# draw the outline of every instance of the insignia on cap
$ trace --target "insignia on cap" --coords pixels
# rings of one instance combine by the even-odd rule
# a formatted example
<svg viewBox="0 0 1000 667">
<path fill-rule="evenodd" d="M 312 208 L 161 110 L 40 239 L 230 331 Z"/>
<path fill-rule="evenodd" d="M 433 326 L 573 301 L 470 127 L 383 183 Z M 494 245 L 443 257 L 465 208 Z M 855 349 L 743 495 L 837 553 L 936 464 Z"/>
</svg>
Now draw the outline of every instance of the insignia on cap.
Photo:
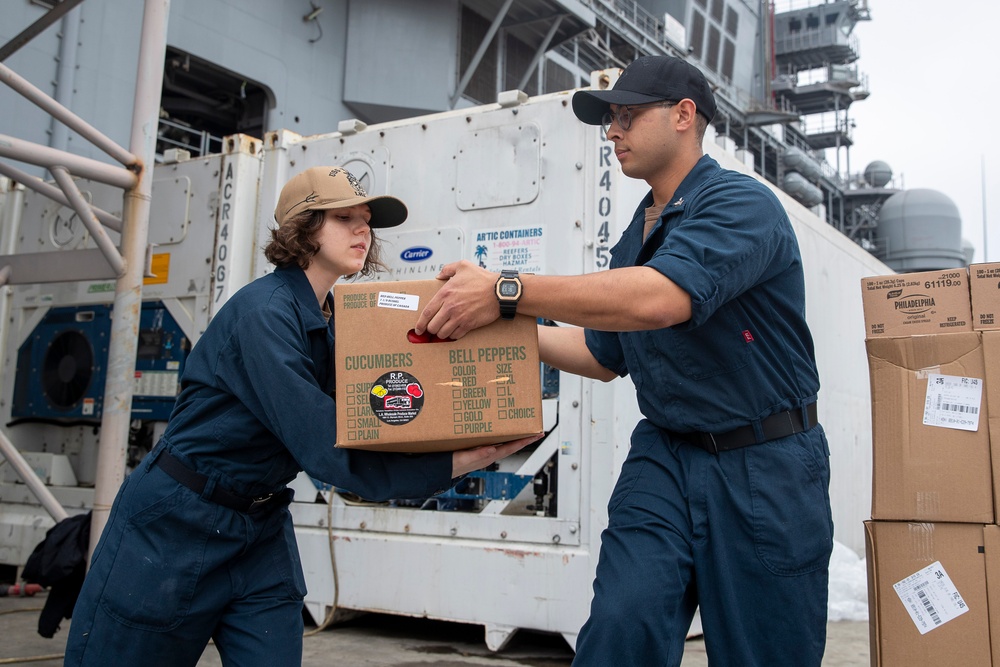
<svg viewBox="0 0 1000 667">
<path fill-rule="evenodd" d="M 294 204 L 285 211 L 286 215 L 294 209 L 299 206 L 303 204 L 311 204 L 315 202 L 318 198 L 317 193 L 313 192 L 307 195 L 305 199 Z"/>
<path fill-rule="evenodd" d="M 354 175 L 347 171 L 341 168 L 334 168 L 329 174 L 329 176 L 334 177 L 341 173 L 342 173 L 349 183 L 357 196 L 366 198 L 367 194 Z"/>
</svg>

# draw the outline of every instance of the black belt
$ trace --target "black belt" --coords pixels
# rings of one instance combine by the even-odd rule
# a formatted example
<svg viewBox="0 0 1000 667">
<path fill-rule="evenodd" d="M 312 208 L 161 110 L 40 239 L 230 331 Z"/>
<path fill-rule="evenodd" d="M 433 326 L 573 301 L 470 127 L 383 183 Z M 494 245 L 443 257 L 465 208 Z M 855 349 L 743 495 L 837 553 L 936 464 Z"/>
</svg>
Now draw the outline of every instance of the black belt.
<svg viewBox="0 0 1000 667">
<path fill-rule="evenodd" d="M 809 424 L 803 422 L 802 409 L 790 410 L 771 415 L 759 422 L 764 437 L 758 438 L 753 425 L 745 425 L 724 433 L 688 432 L 667 431 L 673 437 L 694 444 L 713 454 L 757 444 L 784 437 L 807 430 L 817 424 L 817 405 L 814 401 L 805 408 Z"/>
<path fill-rule="evenodd" d="M 205 488 L 209 480 L 208 477 L 189 468 L 177 458 L 171 455 L 168 451 L 164 450 L 156 458 L 155 463 L 171 477 L 176 481 L 199 495 L 203 494 Z M 256 498 L 246 498 L 235 494 L 216 484 L 207 499 L 228 508 L 243 512 L 254 512 L 267 506 L 269 502 L 283 495 L 279 493 L 273 493 Z"/>
</svg>

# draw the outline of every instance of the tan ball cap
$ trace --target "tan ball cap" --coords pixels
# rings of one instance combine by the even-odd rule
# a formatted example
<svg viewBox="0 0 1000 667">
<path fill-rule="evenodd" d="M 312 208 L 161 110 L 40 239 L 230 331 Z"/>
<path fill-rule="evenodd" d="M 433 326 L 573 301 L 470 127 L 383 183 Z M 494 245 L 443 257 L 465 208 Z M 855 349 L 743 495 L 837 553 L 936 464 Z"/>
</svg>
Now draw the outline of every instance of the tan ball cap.
<svg viewBox="0 0 1000 667">
<path fill-rule="evenodd" d="M 408 214 L 405 204 L 393 196 L 368 196 L 364 189 L 353 175 L 343 168 L 326 166 L 307 169 L 290 179 L 282 189 L 274 214 L 279 226 L 294 216 L 305 211 L 343 208 L 366 204 L 370 207 L 371 215 L 369 226 L 373 228 L 384 228 L 396 226 L 404 222 Z"/>
</svg>

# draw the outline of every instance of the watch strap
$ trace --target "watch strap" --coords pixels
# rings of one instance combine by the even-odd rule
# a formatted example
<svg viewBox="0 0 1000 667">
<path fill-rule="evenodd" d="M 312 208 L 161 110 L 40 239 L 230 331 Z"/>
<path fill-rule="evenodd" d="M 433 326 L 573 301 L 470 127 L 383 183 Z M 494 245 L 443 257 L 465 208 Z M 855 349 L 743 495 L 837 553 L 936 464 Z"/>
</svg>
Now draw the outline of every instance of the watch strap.
<svg viewBox="0 0 1000 667">
<path fill-rule="evenodd" d="M 498 287 L 497 292 L 500 314 L 503 319 L 512 319 L 515 317 L 519 298 L 505 298 L 501 297 L 499 287 L 500 283 L 506 281 L 517 281 L 520 290 L 520 285 L 519 276 L 517 271 L 505 269 L 501 271 L 500 277 L 497 283 Z"/>
<path fill-rule="evenodd" d="M 499 303 L 500 314 L 503 319 L 512 319 L 516 316 L 517 302 L 515 301 L 508 301 L 500 300 Z"/>
</svg>

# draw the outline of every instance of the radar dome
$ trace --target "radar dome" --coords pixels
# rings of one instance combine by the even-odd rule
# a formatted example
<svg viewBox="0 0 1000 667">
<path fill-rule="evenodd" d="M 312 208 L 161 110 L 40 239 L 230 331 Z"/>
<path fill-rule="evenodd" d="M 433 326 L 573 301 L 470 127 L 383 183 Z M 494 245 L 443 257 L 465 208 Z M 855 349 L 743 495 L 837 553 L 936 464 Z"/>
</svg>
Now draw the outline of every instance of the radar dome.
<svg viewBox="0 0 1000 667">
<path fill-rule="evenodd" d="M 864 180 L 872 187 L 880 188 L 889 183 L 893 175 L 891 167 L 886 162 L 879 160 L 875 160 L 868 164 L 864 171 Z"/>
<path fill-rule="evenodd" d="M 961 234 L 961 220 L 957 207 L 951 199 L 941 192 L 929 189 L 912 189 L 894 194 L 886 200 L 879 211 L 876 238 L 884 262 L 898 272 L 905 272 L 957 268 L 966 265 Z"/>
<path fill-rule="evenodd" d="M 963 238 L 962 241 L 962 250 L 965 260 L 965 264 L 972 264 L 974 260 L 975 252 L 975 246 L 972 242 L 967 239 Z"/>
</svg>

